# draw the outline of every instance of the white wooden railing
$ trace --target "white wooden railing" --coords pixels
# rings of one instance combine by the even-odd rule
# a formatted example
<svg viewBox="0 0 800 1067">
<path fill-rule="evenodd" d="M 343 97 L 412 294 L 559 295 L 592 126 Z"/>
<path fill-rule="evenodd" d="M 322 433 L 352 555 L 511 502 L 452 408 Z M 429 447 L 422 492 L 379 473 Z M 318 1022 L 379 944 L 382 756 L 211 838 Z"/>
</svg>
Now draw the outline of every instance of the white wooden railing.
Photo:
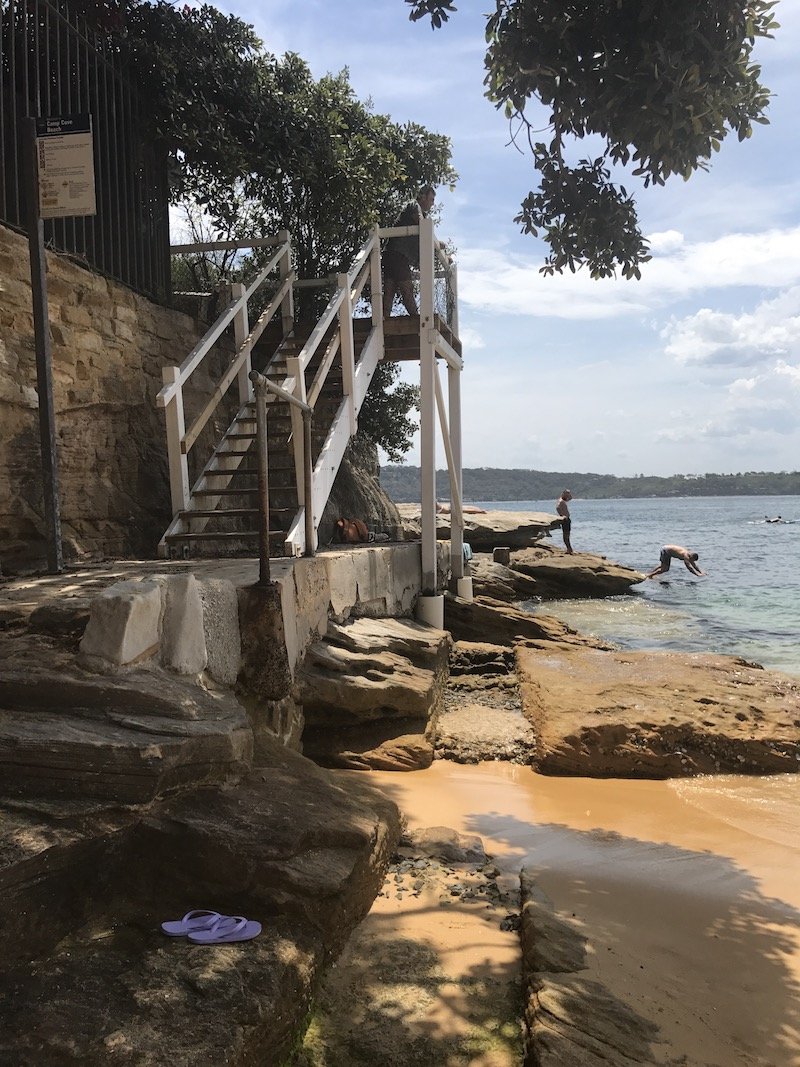
<svg viewBox="0 0 800 1067">
<path fill-rule="evenodd" d="M 252 385 L 249 378 L 252 349 L 280 307 L 283 336 L 291 331 L 293 323 L 293 288 L 294 274 L 291 267 L 291 243 L 288 231 L 282 231 L 275 237 L 256 240 L 245 246 L 230 242 L 211 242 L 188 246 L 174 246 L 173 252 L 215 250 L 234 247 L 274 247 L 276 251 L 248 286 L 238 283 L 230 285 L 231 302 L 179 366 L 162 367 L 164 385 L 156 397 L 156 403 L 165 413 L 173 521 L 159 545 L 160 554 L 167 554 L 166 536 L 184 528 L 186 522 L 179 513 L 192 510 L 189 482 L 188 455 L 203 429 L 233 382 L 237 380 L 240 406 L 247 403 L 253 398 Z M 235 354 L 208 401 L 187 431 L 185 424 L 184 389 L 230 324 L 234 326 Z M 279 284 L 273 297 L 251 330 L 249 324 L 248 303 L 263 287 L 277 269 L 279 273 Z M 233 473 L 241 463 L 241 456 L 230 455 L 226 468 Z M 200 489 L 207 478 L 204 470 L 194 488 Z M 206 501 L 209 508 L 216 507 L 219 498 Z M 222 488 L 217 478 L 215 486 Z"/>
<path fill-rule="evenodd" d="M 458 338 L 457 272 L 455 263 L 435 236 L 431 219 L 422 217 L 419 226 L 375 228 L 357 254 L 349 271 L 336 276 L 334 293 L 299 354 L 287 358 L 287 374 L 279 389 L 291 395 L 292 442 L 297 491 L 297 512 L 284 541 L 285 555 L 313 554 L 317 547 L 319 525 L 349 439 L 357 430 L 358 415 L 378 364 L 385 354 L 382 308 L 381 239 L 420 235 L 419 295 L 420 423 L 423 593 L 436 592 L 436 415 L 451 480 L 451 572 L 456 579 L 464 575 L 462 502 L 460 381 L 463 359 L 438 327 L 437 314 L 446 321 L 453 337 Z M 166 536 L 187 529 L 180 512 L 192 512 L 187 454 L 234 380 L 238 382 L 240 405 L 252 402 L 251 351 L 280 307 L 284 338 L 293 328 L 293 287 L 330 283 L 330 279 L 298 281 L 291 268 L 290 234 L 283 232 L 275 237 L 252 242 L 247 247 L 275 247 L 274 255 L 249 285 L 231 286 L 232 301 L 179 367 L 164 367 L 164 386 L 156 398 L 166 417 L 173 521 L 159 547 L 166 553 Z M 209 400 L 187 431 L 185 426 L 183 388 L 230 324 L 234 324 L 236 352 Z M 304 413 L 315 408 L 336 358 L 341 359 L 343 395 L 308 485 L 310 435 L 303 430 Z M 356 363 L 352 313 L 369 282 L 372 325 Z M 249 327 L 248 303 L 277 269 L 279 273 L 277 290 L 253 328 Z M 201 245 L 175 246 L 173 252 L 225 249 L 243 247 L 233 242 L 211 242 Z M 241 455 L 218 450 L 215 459 L 233 474 L 241 462 Z M 446 363 L 448 378 L 447 404 L 437 370 L 437 356 Z M 326 345 L 311 383 L 307 385 L 307 371 L 325 338 Z M 192 491 L 211 488 L 204 470 Z M 214 509 L 218 500 L 206 492 L 205 509 Z M 437 282 L 444 285 L 444 300 L 437 300 Z M 217 472 L 213 485 L 222 489 Z"/>
</svg>

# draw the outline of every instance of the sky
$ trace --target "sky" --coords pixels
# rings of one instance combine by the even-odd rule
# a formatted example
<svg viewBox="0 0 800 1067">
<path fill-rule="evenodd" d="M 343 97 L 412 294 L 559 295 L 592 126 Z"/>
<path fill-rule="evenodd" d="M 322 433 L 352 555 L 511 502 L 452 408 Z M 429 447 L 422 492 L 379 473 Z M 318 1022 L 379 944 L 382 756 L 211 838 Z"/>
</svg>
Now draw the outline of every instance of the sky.
<svg viewBox="0 0 800 1067">
<path fill-rule="evenodd" d="M 465 362 L 462 378 L 463 465 L 629 475 L 726 473 L 800 469 L 800 195 L 797 99 L 800 92 L 800 1 L 780 0 L 776 39 L 758 43 L 763 82 L 775 93 L 768 114 L 771 121 L 743 144 L 729 134 L 708 173 L 699 172 L 688 182 L 672 177 L 664 188 L 644 190 L 634 177 L 622 181 L 634 197 L 653 256 L 638 282 L 619 279 L 592 281 L 586 272 L 546 278 L 539 273 L 547 250 L 541 242 L 521 234 L 513 219 L 535 179 L 530 157 L 510 144 L 507 120 L 483 97 L 484 24 L 492 0 L 456 0 L 458 11 L 435 33 L 427 20 L 411 24 L 404 0 L 238 0 L 220 6 L 254 25 L 268 52 L 298 52 L 318 77 L 348 67 L 355 93 L 398 122 L 413 121 L 450 137 L 459 181 L 454 190 L 440 189 L 437 234 L 457 247 L 460 327 Z M 418 441 L 405 461 L 419 463 Z M 444 452 L 439 448 L 436 465 L 444 466 Z M 414 363 L 404 373 L 413 381 Z"/>
</svg>

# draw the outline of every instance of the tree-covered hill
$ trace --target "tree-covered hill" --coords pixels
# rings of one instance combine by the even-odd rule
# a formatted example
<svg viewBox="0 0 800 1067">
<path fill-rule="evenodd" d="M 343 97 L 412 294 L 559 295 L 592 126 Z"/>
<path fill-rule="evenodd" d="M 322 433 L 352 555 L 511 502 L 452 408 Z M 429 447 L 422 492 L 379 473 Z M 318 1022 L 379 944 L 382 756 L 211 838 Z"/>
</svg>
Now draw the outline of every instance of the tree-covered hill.
<svg viewBox="0 0 800 1067">
<path fill-rule="evenodd" d="M 595 499 L 612 498 L 759 495 L 800 495 L 800 472 L 748 472 L 733 474 L 675 475 L 668 477 L 641 475 L 628 478 L 589 473 L 489 468 L 466 468 L 463 472 L 464 500 L 483 501 L 545 500 L 551 498 L 556 499 L 564 488 L 570 488 L 575 496 Z M 420 467 L 400 465 L 387 465 L 381 469 L 381 485 L 396 502 L 418 502 L 420 498 Z M 438 500 L 449 500 L 449 479 L 446 471 L 438 470 L 436 481 Z"/>
</svg>

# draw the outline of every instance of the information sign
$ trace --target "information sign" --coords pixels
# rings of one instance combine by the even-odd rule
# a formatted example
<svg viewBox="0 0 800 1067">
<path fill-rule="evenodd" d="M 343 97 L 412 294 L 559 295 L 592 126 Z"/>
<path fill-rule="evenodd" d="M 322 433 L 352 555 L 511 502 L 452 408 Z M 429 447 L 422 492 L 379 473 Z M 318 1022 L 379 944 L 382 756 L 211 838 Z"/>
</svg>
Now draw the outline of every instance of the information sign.
<svg viewBox="0 0 800 1067">
<path fill-rule="evenodd" d="M 40 218 L 45 218 L 96 215 L 96 202 L 92 126 L 89 113 L 66 116 L 36 119 L 36 146 L 38 173 Z"/>
</svg>

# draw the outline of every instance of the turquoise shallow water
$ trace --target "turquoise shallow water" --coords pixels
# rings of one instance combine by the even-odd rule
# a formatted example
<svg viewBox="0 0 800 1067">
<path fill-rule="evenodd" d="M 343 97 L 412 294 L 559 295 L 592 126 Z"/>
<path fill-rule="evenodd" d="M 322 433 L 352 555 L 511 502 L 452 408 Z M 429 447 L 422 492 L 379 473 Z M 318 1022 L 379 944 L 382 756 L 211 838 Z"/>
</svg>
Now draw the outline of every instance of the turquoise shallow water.
<svg viewBox="0 0 800 1067">
<path fill-rule="evenodd" d="M 595 553 L 645 572 L 657 567 L 660 547 L 665 543 L 684 544 L 700 554 L 699 564 L 708 577 L 696 578 L 675 561 L 666 579 L 648 581 L 628 595 L 600 600 L 566 600 L 547 603 L 546 610 L 579 630 L 610 639 L 627 648 L 708 651 L 741 656 L 770 668 L 800 675 L 800 497 L 729 497 L 617 500 L 574 500 L 571 504 L 573 549 Z M 478 502 L 483 507 L 499 510 L 554 512 L 555 500 L 540 501 Z M 784 517 L 785 524 L 765 524 L 764 515 Z M 553 543 L 561 545 L 560 532 L 553 531 Z"/>
</svg>

